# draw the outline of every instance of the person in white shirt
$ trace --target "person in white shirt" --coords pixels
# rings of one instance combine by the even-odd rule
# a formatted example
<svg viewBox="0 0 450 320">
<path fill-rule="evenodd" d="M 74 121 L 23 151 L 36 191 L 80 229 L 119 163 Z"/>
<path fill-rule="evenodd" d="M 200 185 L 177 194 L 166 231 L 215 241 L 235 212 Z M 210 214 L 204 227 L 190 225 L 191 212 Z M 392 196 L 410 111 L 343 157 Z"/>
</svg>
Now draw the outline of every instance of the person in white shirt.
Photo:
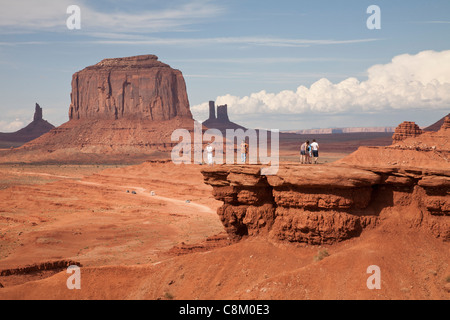
<svg viewBox="0 0 450 320">
<path fill-rule="evenodd" d="M 213 165 L 213 148 L 211 144 L 210 144 L 206 147 L 207 155 L 207 164 L 209 165 Z"/>
<path fill-rule="evenodd" d="M 314 158 L 314 163 L 316 164 L 318 163 L 319 151 L 319 144 L 316 142 L 315 138 L 311 144 L 312 154 Z"/>
</svg>

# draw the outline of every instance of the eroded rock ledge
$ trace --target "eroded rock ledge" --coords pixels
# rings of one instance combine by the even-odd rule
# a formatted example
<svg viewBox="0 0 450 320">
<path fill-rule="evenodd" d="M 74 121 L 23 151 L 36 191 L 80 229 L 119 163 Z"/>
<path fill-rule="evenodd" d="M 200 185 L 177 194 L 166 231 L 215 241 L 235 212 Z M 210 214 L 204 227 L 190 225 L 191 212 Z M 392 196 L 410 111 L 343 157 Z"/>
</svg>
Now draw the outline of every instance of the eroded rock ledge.
<svg viewBox="0 0 450 320">
<path fill-rule="evenodd" d="M 359 236 L 365 228 L 376 226 L 381 218 L 394 211 L 409 217 L 404 222 L 417 227 L 425 226 L 436 236 L 446 241 L 450 240 L 450 174 L 448 171 L 397 168 L 393 167 L 366 168 L 326 165 L 311 166 L 291 165 L 281 166 L 276 176 L 265 176 L 260 174 L 261 166 L 241 165 L 224 165 L 204 168 L 202 172 L 205 183 L 213 186 L 213 194 L 216 199 L 225 202 L 217 211 L 228 233 L 233 237 L 238 238 L 249 235 L 266 235 L 274 239 L 315 244 L 328 244 Z"/>
</svg>

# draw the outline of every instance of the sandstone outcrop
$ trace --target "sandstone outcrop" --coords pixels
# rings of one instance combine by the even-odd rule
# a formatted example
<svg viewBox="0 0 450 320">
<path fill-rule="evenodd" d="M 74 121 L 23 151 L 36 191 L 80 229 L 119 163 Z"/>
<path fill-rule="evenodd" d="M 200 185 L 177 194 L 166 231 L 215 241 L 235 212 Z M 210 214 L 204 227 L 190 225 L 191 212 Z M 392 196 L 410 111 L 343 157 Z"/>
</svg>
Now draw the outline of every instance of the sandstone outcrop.
<svg viewBox="0 0 450 320">
<path fill-rule="evenodd" d="M 95 65 L 86 68 L 74 74 L 72 78 L 72 84 L 71 103 L 69 113 L 70 120 L 80 119 L 101 120 L 131 119 L 161 121 L 169 120 L 178 117 L 193 118 L 190 111 L 185 82 L 181 72 L 159 61 L 155 55 L 144 55 L 125 58 L 105 59 Z"/>
<path fill-rule="evenodd" d="M 422 134 L 423 132 L 420 128 L 415 122 L 405 121 L 399 125 L 395 130 L 395 132 L 393 135 L 393 141 L 394 143 L 400 141 L 407 139 L 405 138 L 415 137 Z"/>
<path fill-rule="evenodd" d="M 341 166 L 316 166 L 286 165 L 280 167 L 277 175 L 271 176 L 260 175 L 260 166 L 230 166 L 224 165 L 202 170 L 205 182 L 213 187 L 213 194 L 216 199 L 225 202 L 217 212 L 227 232 L 236 239 L 244 236 L 265 235 L 273 239 L 314 244 L 328 244 L 358 236 L 366 228 L 376 226 L 382 216 L 391 211 L 404 212 L 410 224 L 428 227 L 434 235 L 448 241 L 450 240 L 450 171 L 406 170 L 394 167 L 360 168 Z M 408 212 L 418 212 L 412 218 Z"/>
<path fill-rule="evenodd" d="M 406 137 L 402 140 L 396 140 L 392 145 L 383 147 L 361 147 L 353 153 L 342 159 L 336 163 L 354 166 L 374 167 L 387 166 L 396 166 L 404 168 L 412 167 L 427 168 L 431 170 L 436 169 L 441 169 L 450 170 L 450 131 L 448 128 L 449 119 L 442 121 L 441 127 L 437 132 L 428 131 L 416 136 Z M 413 125 L 412 128 L 417 128 Z"/>
<path fill-rule="evenodd" d="M 449 118 L 445 118 L 440 131 L 420 133 L 416 124 L 407 122 L 400 125 L 397 133 L 405 138 L 387 147 L 361 147 L 355 152 L 340 160 L 328 165 L 303 166 L 299 164 L 282 164 L 276 175 L 261 175 L 261 166 L 222 166 L 210 167 L 202 170 L 205 182 L 213 187 L 213 194 L 216 199 L 224 202 L 218 213 L 228 233 L 238 238 L 247 235 L 264 235 L 274 239 L 315 244 L 332 243 L 360 235 L 364 229 L 375 226 L 387 217 L 394 216 L 409 227 L 426 228 L 435 236 L 450 242 L 450 139 Z"/>
</svg>

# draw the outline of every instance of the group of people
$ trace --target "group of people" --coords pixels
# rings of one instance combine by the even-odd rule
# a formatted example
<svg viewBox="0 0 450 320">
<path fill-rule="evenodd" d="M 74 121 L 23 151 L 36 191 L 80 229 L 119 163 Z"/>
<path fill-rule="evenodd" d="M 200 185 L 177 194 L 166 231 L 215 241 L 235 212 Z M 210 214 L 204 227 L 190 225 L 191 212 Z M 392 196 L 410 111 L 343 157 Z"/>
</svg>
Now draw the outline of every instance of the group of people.
<svg viewBox="0 0 450 320">
<path fill-rule="evenodd" d="M 314 160 L 314 164 L 318 164 L 319 150 L 319 145 L 316 141 L 315 138 L 312 142 L 311 144 L 309 140 L 308 140 L 301 145 L 300 150 L 300 162 L 303 164 L 312 164 Z M 314 159 L 313 161 L 311 160 Z"/>
<path fill-rule="evenodd" d="M 245 140 L 242 140 L 240 147 L 241 155 L 241 161 L 242 163 L 246 163 L 247 159 L 247 155 L 249 151 L 249 147 Z M 213 165 L 213 149 L 212 144 L 210 144 L 206 147 L 207 157 L 207 164 L 209 165 Z"/>
<path fill-rule="evenodd" d="M 300 162 L 303 164 L 313 164 L 311 163 L 317 164 L 319 155 L 319 145 L 314 138 L 311 144 L 309 140 L 308 140 L 301 145 L 300 150 Z M 240 147 L 241 155 L 241 162 L 246 163 L 248 151 L 248 144 L 243 140 Z M 207 164 L 212 166 L 213 162 L 213 148 L 211 144 L 206 147 L 207 155 Z"/>
</svg>

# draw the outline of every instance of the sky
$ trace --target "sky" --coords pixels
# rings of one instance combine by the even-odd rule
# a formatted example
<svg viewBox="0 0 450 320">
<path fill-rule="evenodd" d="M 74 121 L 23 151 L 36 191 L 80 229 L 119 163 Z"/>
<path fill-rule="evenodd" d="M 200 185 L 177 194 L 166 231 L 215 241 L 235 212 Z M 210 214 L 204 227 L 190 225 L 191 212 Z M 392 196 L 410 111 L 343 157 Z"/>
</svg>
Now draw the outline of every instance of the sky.
<svg viewBox="0 0 450 320">
<path fill-rule="evenodd" d="M 450 0 L 417 1 L 379 0 L 304 1 L 206 0 L 143 1 L 131 0 L 92 1 L 84 0 L 0 0 L 0 132 L 14 132 L 32 121 L 35 103 L 43 107 L 44 118 L 56 126 L 68 121 L 72 74 L 103 59 L 155 53 L 159 60 L 183 72 L 192 113 L 196 120 L 205 121 L 208 115 L 207 102 L 214 99 L 217 104 L 227 104 L 230 120 L 247 127 L 285 130 L 342 127 L 396 126 L 404 120 L 414 121 L 421 126 L 430 125 L 450 112 Z M 71 23 L 73 11 L 66 12 L 72 4 L 80 8 L 80 28 L 68 29 L 67 20 Z M 374 4 L 379 7 L 379 15 L 374 11 L 367 9 Z"/>
</svg>

